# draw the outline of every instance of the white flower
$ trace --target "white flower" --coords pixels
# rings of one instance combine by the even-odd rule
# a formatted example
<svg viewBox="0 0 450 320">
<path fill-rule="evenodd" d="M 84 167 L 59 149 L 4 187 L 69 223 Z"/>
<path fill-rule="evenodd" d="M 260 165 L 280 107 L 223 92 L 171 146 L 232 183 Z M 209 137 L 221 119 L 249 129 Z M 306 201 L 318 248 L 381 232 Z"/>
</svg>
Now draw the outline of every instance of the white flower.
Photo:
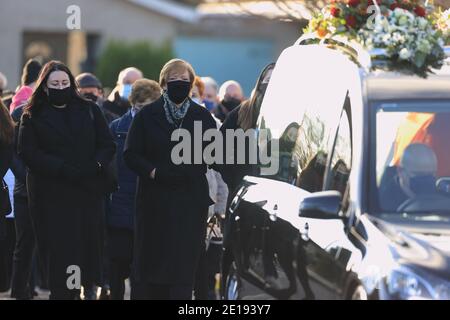
<svg viewBox="0 0 450 320">
<path fill-rule="evenodd" d="M 428 21 L 424 18 L 419 16 L 417 20 L 419 29 L 424 30 L 426 29 L 428 25 Z"/>
<path fill-rule="evenodd" d="M 408 60 L 411 56 L 411 52 L 406 48 L 404 48 L 400 50 L 399 54 L 399 58 L 402 60 Z"/>
<path fill-rule="evenodd" d="M 417 46 L 417 50 L 422 52 L 428 54 L 431 52 L 431 46 L 428 40 L 424 39 L 420 39 Z"/>
<path fill-rule="evenodd" d="M 406 10 L 405 9 L 406 15 L 411 22 L 414 21 L 415 17 L 415 15 L 410 12 L 411 11 Z"/>
<path fill-rule="evenodd" d="M 382 39 L 382 40 L 385 44 L 389 45 L 391 41 L 392 41 L 391 36 L 390 34 L 385 34 Z"/>
<path fill-rule="evenodd" d="M 400 8 L 396 8 L 393 12 L 393 16 L 398 18 L 399 17 L 403 15 L 404 15 L 405 11 L 404 9 Z"/>
<path fill-rule="evenodd" d="M 398 23 L 400 26 L 404 26 L 409 23 L 408 17 L 406 16 L 402 16 L 398 19 Z"/>
<path fill-rule="evenodd" d="M 429 57 L 439 51 L 439 46 L 443 46 L 443 40 L 430 22 L 425 18 L 421 17 L 417 17 L 408 11 L 403 9 L 397 8 L 389 14 L 388 18 L 382 16 L 377 18 L 372 26 L 367 26 L 363 29 L 359 30 L 358 35 L 359 41 L 363 42 L 367 49 L 378 48 L 382 48 L 386 49 L 387 57 L 390 58 L 396 56 L 400 60 L 412 62 L 418 53 L 421 56 L 426 55 Z M 443 24 L 449 23 L 448 19 Z M 450 11 L 449 9 L 447 15 Z"/>
<path fill-rule="evenodd" d="M 385 26 L 384 21 L 382 20 L 376 19 L 374 26 L 374 30 L 377 32 L 382 32 L 384 30 Z"/>
<path fill-rule="evenodd" d="M 398 43 L 404 43 L 406 39 L 405 38 L 401 33 L 397 32 L 396 32 L 392 35 L 393 41 L 394 41 Z"/>
</svg>

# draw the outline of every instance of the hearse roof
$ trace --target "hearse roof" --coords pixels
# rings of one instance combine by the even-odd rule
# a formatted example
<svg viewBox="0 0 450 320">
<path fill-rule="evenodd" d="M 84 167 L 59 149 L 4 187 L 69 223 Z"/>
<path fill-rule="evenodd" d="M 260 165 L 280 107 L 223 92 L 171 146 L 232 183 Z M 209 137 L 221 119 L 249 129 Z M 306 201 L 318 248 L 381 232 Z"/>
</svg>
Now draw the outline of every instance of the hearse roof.
<svg viewBox="0 0 450 320">
<path fill-rule="evenodd" d="M 369 100 L 397 100 L 420 99 L 450 99 L 450 66 L 445 66 L 434 74 L 430 74 L 427 78 L 423 78 L 413 75 L 408 75 L 395 72 L 378 71 L 370 72 L 366 77 L 367 92 Z"/>
</svg>

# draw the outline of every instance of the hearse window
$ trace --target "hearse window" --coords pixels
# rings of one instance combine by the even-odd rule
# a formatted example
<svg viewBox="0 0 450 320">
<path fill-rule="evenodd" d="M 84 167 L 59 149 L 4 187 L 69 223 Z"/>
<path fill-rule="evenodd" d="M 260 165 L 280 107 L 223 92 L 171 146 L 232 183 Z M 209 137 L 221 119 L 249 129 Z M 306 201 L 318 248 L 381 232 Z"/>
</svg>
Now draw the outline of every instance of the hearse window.
<svg viewBox="0 0 450 320">
<path fill-rule="evenodd" d="M 327 180 L 325 189 L 340 191 L 344 197 L 346 191 L 351 168 L 352 154 L 352 139 L 350 123 L 350 110 L 347 98 L 346 106 L 343 110 L 337 134 L 335 140 L 334 147 L 327 176 Z"/>
<path fill-rule="evenodd" d="M 450 101 L 428 100 L 418 101 L 397 101 L 376 103 L 376 163 L 375 167 L 379 201 L 379 209 L 383 214 L 390 213 L 397 213 L 406 214 L 411 213 L 429 215 L 434 219 L 443 213 L 448 214 L 450 206 L 450 125 Z"/>
<path fill-rule="evenodd" d="M 336 128 L 338 116 L 334 116 L 333 112 L 325 108 L 312 109 L 306 113 L 300 126 L 297 140 L 295 145 L 294 154 L 297 164 L 297 178 L 295 184 L 306 191 L 313 192 L 321 191 L 323 187 L 325 172 L 328 156 L 328 144 L 330 135 L 332 128 Z"/>
<path fill-rule="evenodd" d="M 285 61 L 279 61 L 273 73 L 270 86 L 264 99 L 258 121 L 258 152 L 264 156 L 270 153 L 270 164 L 265 161 L 260 161 L 260 175 L 264 177 L 282 181 L 292 184 L 311 192 L 323 190 L 325 169 L 328 161 L 328 152 L 330 148 L 330 139 L 338 126 L 343 104 L 347 93 L 347 89 L 342 76 L 330 73 L 323 63 L 317 64 L 298 60 L 298 55 L 287 52 Z"/>
</svg>

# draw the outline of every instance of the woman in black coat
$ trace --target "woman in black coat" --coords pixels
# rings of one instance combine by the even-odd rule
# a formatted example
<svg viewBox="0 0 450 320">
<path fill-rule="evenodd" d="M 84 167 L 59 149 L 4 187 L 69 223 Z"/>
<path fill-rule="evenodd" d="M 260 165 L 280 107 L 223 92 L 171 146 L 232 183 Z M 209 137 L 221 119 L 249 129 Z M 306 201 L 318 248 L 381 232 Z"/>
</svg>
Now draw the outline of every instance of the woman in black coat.
<svg viewBox="0 0 450 320">
<path fill-rule="evenodd" d="M 195 272 L 201 250 L 204 246 L 207 214 L 209 205 L 213 203 L 209 196 L 208 182 L 205 175 L 207 167 L 202 156 L 198 164 L 185 163 L 176 165 L 171 153 L 178 141 L 171 141 L 171 134 L 178 128 L 186 129 L 190 133 L 191 139 L 202 138 L 198 136 L 194 137 L 194 122 L 202 126 L 201 134 L 207 130 L 216 128 L 215 122 L 208 111 L 191 100 L 189 96 L 195 76 L 193 69 L 186 61 L 176 59 L 168 62 L 161 71 L 160 84 L 164 91 L 163 96 L 152 104 L 146 106 L 135 116 L 126 141 L 124 155 L 125 162 L 138 176 L 138 184 L 136 206 L 134 263 L 136 284 L 132 288 L 132 299 L 191 299 Z M 194 140 L 187 144 L 194 157 Z M 200 141 L 200 150 L 202 154 L 206 144 Z"/>
<path fill-rule="evenodd" d="M 9 290 L 11 270 L 11 244 L 14 240 L 14 229 L 10 219 L 5 219 L 5 214 L 10 214 L 10 196 L 7 189 L 5 190 L 1 189 L 0 200 L 0 290 L 3 291 Z M 2 180 L 10 167 L 12 161 L 13 155 L 14 124 L 6 107 L 0 99 L 0 188 L 4 187 L 3 186 Z"/>
<path fill-rule="evenodd" d="M 252 95 L 250 99 L 245 101 L 240 105 L 228 114 L 220 129 L 224 138 L 224 146 L 227 146 L 226 133 L 227 130 L 233 130 L 242 129 L 245 131 L 249 129 L 255 129 L 261 106 L 275 63 L 271 63 L 263 69 L 257 81 Z M 227 185 L 229 190 L 229 196 L 232 197 L 235 190 L 245 175 L 253 175 L 257 174 L 257 169 L 254 164 L 249 163 L 249 146 L 247 143 L 245 150 L 247 153 L 246 158 L 246 163 L 242 164 L 237 164 L 236 154 L 232 165 L 216 165 L 214 168 L 220 172 L 224 181 Z M 236 146 L 236 141 L 234 143 Z"/>
<path fill-rule="evenodd" d="M 27 181 L 30 211 L 34 225 L 40 257 L 48 269 L 49 284 L 51 293 L 50 299 L 75 299 L 79 294 L 79 284 L 97 282 L 100 277 L 101 222 L 104 198 L 103 185 L 105 169 L 112 159 L 115 151 L 115 145 L 105 120 L 97 106 L 79 96 L 73 76 L 65 65 L 56 61 L 51 61 L 44 66 L 29 105 L 25 108 L 19 131 L 18 152 L 28 168 Z"/>
</svg>

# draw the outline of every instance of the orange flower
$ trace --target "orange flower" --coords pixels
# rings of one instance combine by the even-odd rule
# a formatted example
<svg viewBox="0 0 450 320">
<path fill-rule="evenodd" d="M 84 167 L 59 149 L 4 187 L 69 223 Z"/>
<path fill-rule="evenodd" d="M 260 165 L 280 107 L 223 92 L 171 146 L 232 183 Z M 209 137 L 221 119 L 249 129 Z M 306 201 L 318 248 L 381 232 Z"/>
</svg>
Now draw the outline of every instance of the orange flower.
<svg viewBox="0 0 450 320">
<path fill-rule="evenodd" d="M 317 33 L 320 38 L 324 38 L 328 33 L 328 30 L 326 28 L 320 27 L 317 29 Z"/>
</svg>

